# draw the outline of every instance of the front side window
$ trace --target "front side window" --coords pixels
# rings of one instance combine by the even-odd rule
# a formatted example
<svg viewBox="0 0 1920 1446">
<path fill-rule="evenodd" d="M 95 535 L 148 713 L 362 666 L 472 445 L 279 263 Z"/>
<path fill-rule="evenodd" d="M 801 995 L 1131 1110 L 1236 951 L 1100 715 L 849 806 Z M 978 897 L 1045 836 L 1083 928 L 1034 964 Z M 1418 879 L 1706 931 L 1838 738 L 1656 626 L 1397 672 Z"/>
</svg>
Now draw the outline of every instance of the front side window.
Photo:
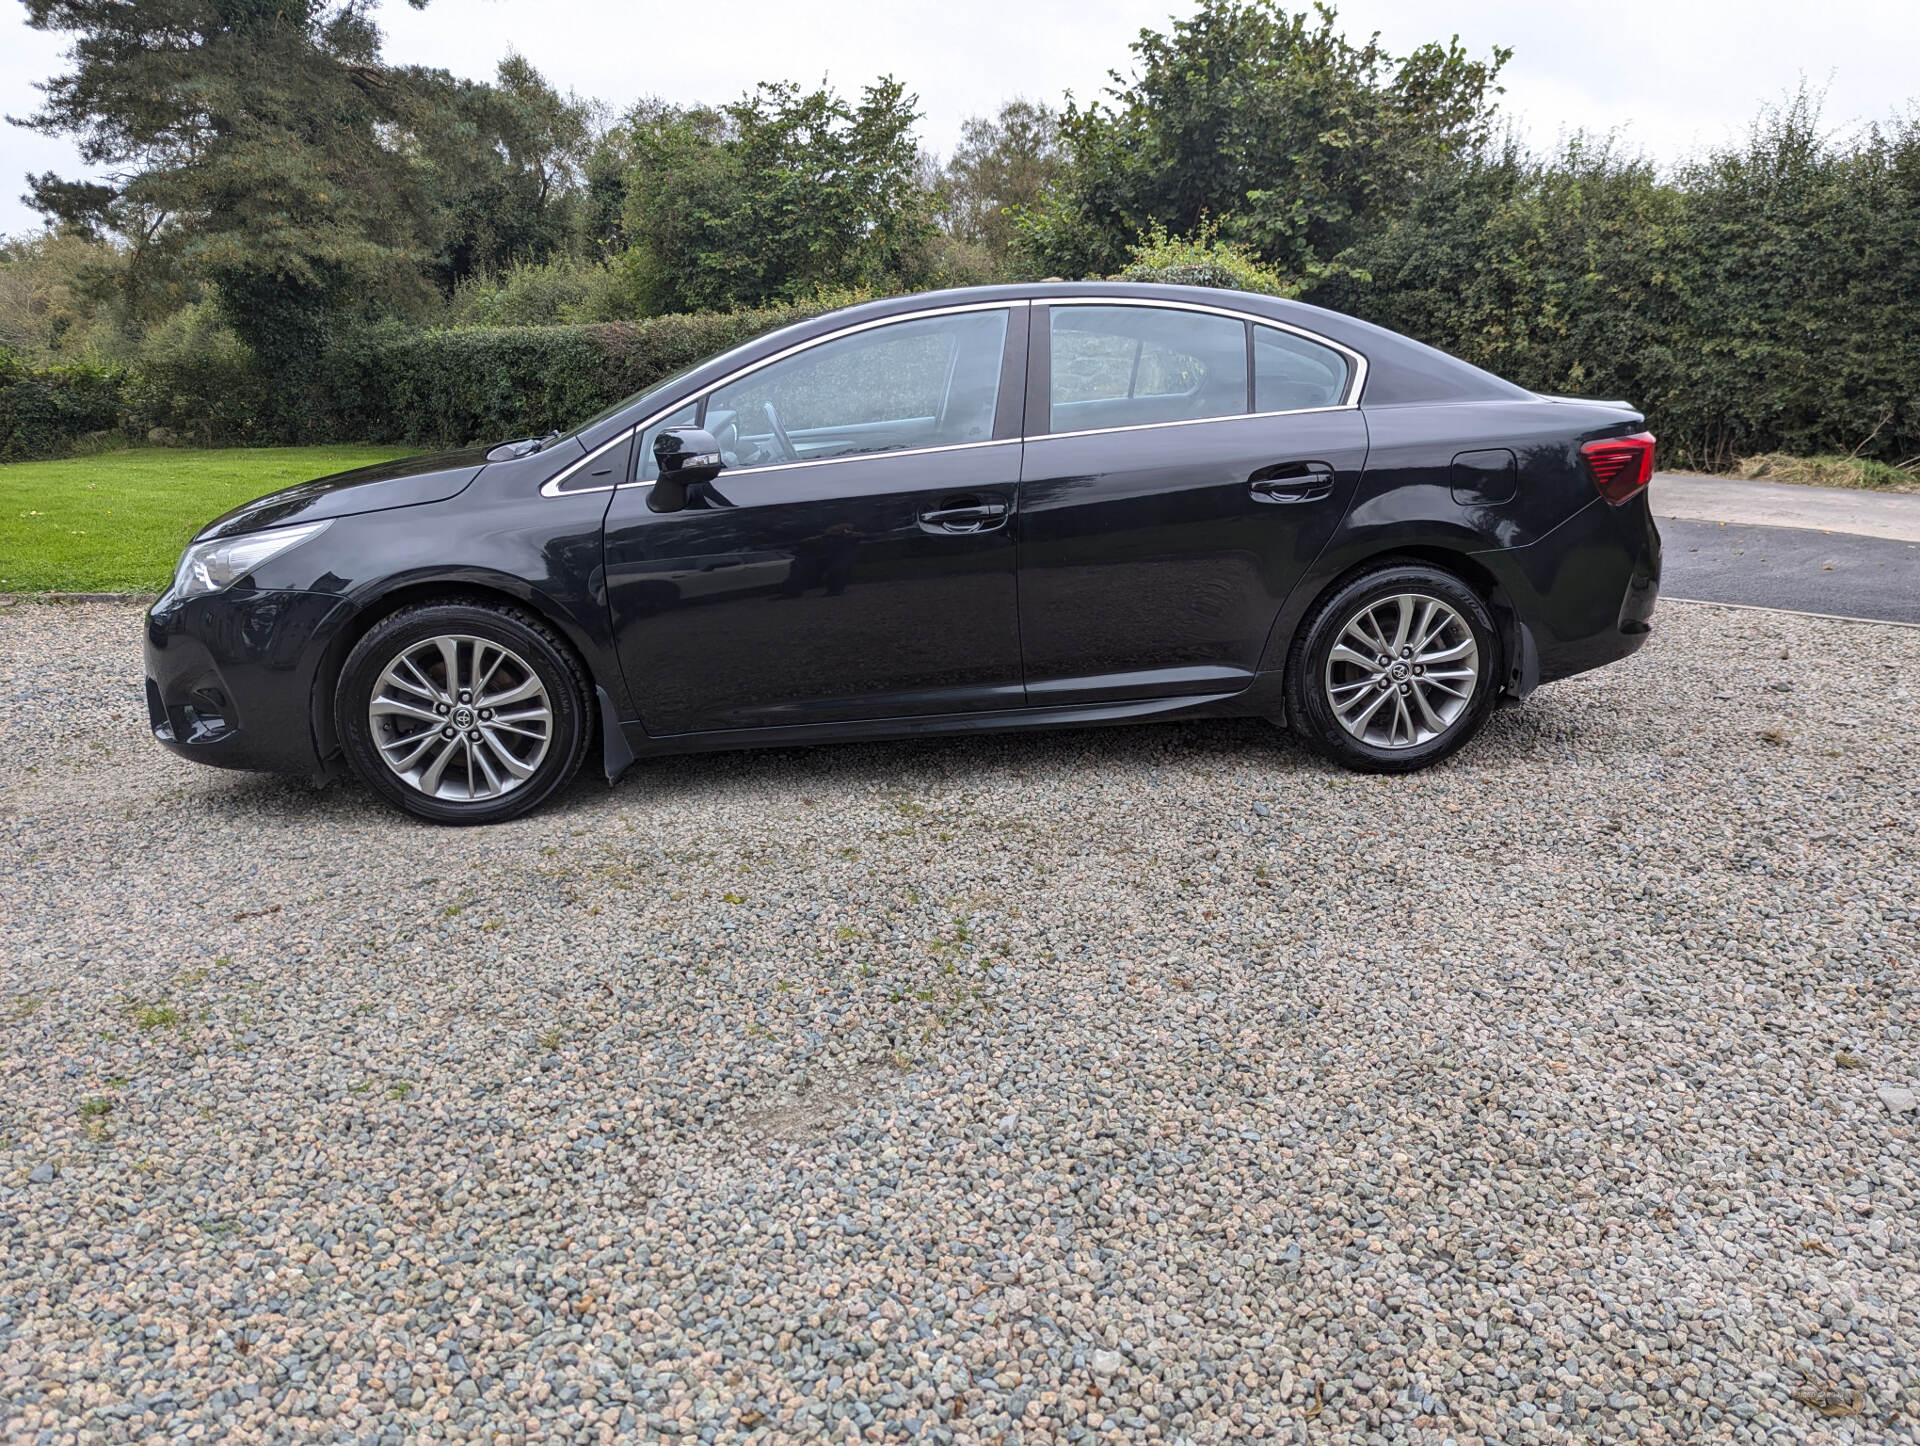
<svg viewBox="0 0 1920 1446">
<path fill-rule="evenodd" d="M 1255 412 L 1273 412 L 1339 406 L 1347 388 L 1349 363 L 1342 353 L 1298 335 L 1268 326 L 1254 326 Z"/>
<path fill-rule="evenodd" d="M 1248 397 L 1245 323 L 1232 318 L 1160 307 L 1056 305 L 1050 309 L 1050 432 L 1057 433 L 1228 416 L 1246 413 Z"/>
<path fill-rule="evenodd" d="M 705 423 L 732 469 L 992 440 L 1008 320 L 1005 309 L 901 321 L 823 343 L 715 389 L 706 400 Z"/>
</svg>

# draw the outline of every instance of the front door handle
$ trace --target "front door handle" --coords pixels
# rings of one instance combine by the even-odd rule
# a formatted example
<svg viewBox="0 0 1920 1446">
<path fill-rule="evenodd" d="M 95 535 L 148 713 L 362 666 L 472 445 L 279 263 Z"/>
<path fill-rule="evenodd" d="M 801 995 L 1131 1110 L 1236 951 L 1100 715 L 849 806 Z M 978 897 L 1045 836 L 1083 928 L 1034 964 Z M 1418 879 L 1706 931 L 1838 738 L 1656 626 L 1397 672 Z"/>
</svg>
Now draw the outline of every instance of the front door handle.
<svg viewBox="0 0 1920 1446">
<path fill-rule="evenodd" d="M 921 524 L 930 530 L 962 534 L 992 530 L 1004 524 L 1010 510 L 1005 499 L 990 495 L 965 495 L 946 498 L 940 506 L 920 513 Z"/>
<path fill-rule="evenodd" d="M 1273 465 L 1255 472 L 1249 479 L 1250 492 L 1256 502 L 1287 504 L 1323 500 L 1332 494 L 1335 478 L 1332 467 L 1322 462 L 1293 462 Z"/>
</svg>

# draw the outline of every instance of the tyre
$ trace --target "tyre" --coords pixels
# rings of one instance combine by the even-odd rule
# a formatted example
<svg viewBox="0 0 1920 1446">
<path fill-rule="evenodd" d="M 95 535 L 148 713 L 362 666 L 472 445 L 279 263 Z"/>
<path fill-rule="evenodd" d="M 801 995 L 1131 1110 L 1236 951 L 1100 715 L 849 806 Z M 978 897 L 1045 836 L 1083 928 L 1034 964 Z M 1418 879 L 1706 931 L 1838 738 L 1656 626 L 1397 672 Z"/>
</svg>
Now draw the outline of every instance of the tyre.
<svg viewBox="0 0 1920 1446">
<path fill-rule="evenodd" d="M 335 722 L 346 755 L 357 774 L 378 794 L 415 816 L 451 825 L 501 822 L 535 808 L 576 774 L 588 751 L 592 733 L 586 674 L 566 644 L 542 622 L 508 605 L 447 601 L 405 607 L 376 623 L 348 654 L 335 695 Z"/>
<path fill-rule="evenodd" d="M 1287 701 L 1292 725 L 1316 750 L 1351 769 L 1384 773 L 1414 772 L 1452 754 L 1480 729 L 1504 677 L 1501 641 L 1489 609 L 1478 593 L 1455 575 L 1422 562 L 1385 563 L 1339 586 L 1313 610 L 1299 631 L 1288 662 Z"/>
</svg>

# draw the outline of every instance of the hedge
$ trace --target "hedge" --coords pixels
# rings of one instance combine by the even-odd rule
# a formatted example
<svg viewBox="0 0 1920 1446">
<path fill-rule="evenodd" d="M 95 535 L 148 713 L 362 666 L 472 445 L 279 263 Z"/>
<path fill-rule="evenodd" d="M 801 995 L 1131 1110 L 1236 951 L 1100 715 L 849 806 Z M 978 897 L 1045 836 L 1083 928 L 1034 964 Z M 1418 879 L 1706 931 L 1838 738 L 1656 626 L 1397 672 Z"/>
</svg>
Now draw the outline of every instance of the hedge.
<svg viewBox="0 0 1920 1446">
<path fill-rule="evenodd" d="M 124 371 L 111 367 L 76 364 L 33 370 L 0 351 L 0 462 L 60 456 L 103 434 L 120 437 L 126 422 L 123 404 Z"/>
<path fill-rule="evenodd" d="M 716 353 L 831 306 L 815 306 L 663 317 L 638 322 L 416 331 L 396 326 L 372 331 L 336 348 L 327 361 L 324 411 L 327 440 L 378 441 L 442 447 L 542 433 L 575 423 Z"/>
<path fill-rule="evenodd" d="M 0 357 L 0 461 L 65 455 L 103 434 L 133 442 L 151 436 L 203 444 L 358 441 L 446 447 L 538 434 L 565 427 L 729 347 L 840 304 L 823 301 L 806 305 L 604 324 L 425 330 L 390 324 L 351 333 L 330 348 L 298 407 L 272 395 L 230 334 L 157 344 L 131 369 L 66 366 L 36 371 Z"/>
<path fill-rule="evenodd" d="M 1573 146 L 1553 162 L 1534 161 L 1510 149 L 1453 168 L 1384 231 L 1344 259 L 1352 270 L 1309 294 L 1311 299 L 1402 331 L 1539 392 L 1625 398 L 1645 412 L 1669 463 L 1717 468 L 1762 452 L 1855 454 L 1893 465 L 1920 460 L 1920 118 L 1841 148 L 1826 144 L 1804 105 L 1759 126 L 1745 147 L 1718 152 L 1665 177 L 1641 159 Z"/>
</svg>

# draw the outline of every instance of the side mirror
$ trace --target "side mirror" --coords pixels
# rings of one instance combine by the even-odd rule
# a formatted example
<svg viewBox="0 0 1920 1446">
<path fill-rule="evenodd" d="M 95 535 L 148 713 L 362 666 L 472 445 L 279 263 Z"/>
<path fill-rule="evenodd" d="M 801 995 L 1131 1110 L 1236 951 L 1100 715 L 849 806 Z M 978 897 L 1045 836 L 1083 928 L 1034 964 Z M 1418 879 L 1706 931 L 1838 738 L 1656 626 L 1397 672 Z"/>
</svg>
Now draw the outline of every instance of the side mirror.
<svg viewBox="0 0 1920 1446">
<path fill-rule="evenodd" d="M 663 430 L 654 441 L 654 453 L 659 475 L 649 493 L 648 503 L 650 510 L 663 513 L 681 511 L 687 505 L 687 488 L 692 484 L 711 480 L 722 471 L 723 461 L 715 439 L 705 430 L 693 427 L 671 427 Z"/>
</svg>

